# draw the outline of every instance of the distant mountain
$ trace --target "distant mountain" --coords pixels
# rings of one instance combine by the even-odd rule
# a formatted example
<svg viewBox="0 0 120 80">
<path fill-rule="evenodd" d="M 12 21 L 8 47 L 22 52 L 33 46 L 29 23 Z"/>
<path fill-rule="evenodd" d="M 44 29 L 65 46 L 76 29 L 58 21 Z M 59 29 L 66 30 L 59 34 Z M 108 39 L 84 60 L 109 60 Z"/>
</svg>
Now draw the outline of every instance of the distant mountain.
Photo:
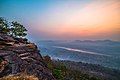
<svg viewBox="0 0 120 80">
<path fill-rule="evenodd" d="M 116 41 L 108 40 L 75 40 L 72 42 L 92 42 L 93 43 L 97 42 L 100 43 L 98 42 L 107 43 L 120 43 L 120 41 Z"/>
<path fill-rule="evenodd" d="M 79 62 L 79 61 L 82 62 L 95 64 L 99 64 L 103 66 L 106 66 L 111 68 L 120 69 L 120 62 L 119 64 L 120 58 L 120 42 L 116 41 L 106 40 L 94 40 L 96 41 L 88 40 L 83 40 L 85 41 L 78 40 L 70 41 L 72 40 L 65 41 L 58 40 L 54 41 L 42 41 L 42 42 L 40 41 L 37 43 L 38 47 L 41 51 L 42 55 L 50 55 L 51 57 L 56 59 L 57 58 L 63 60 L 69 60 Z"/>
</svg>

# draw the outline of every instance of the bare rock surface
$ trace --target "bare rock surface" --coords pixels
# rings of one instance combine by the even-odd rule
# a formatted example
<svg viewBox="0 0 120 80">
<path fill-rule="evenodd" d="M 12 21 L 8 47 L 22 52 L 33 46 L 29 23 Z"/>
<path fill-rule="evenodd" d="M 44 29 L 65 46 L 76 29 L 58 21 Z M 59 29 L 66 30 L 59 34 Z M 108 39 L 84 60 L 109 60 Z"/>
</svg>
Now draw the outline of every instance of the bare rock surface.
<svg viewBox="0 0 120 80">
<path fill-rule="evenodd" d="M 7 35 L 3 34 L 0 33 L 0 77 L 6 76 L 10 74 L 26 73 L 32 75 L 34 75 L 40 79 L 38 80 L 55 80 L 55 79 L 50 71 L 47 67 L 43 60 L 42 56 L 40 54 L 39 50 L 38 50 L 36 45 L 33 43 L 24 42 L 24 40 L 18 39 L 11 37 Z"/>
</svg>

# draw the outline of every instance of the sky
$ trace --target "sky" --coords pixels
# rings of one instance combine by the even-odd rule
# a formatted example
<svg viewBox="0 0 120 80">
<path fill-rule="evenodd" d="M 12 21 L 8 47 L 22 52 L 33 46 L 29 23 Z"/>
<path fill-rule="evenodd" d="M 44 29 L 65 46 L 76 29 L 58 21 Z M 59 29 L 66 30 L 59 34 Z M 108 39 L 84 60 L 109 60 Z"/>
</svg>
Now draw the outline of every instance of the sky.
<svg viewBox="0 0 120 80">
<path fill-rule="evenodd" d="M 3 17 L 10 21 L 17 21 L 24 25 L 27 29 L 28 31 L 28 35 L 27 37 L 31 40 L 76 40 L 96 40 L 100 39 L 101 40 L 108 39 L 118 41 L 120 41 L 120 0 L 0 0 L 0 17 Z"/>
</svg>

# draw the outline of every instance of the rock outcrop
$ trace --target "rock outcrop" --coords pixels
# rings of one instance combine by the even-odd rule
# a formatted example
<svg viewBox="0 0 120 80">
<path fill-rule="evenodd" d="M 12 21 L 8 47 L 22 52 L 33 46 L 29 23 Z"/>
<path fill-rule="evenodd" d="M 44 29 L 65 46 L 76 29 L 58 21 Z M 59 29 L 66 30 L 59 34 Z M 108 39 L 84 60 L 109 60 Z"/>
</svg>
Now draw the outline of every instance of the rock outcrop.
<svg viewBox="0 0 120 80">
<path fill-rule="evenodd" d="M 12 37 L 5 34 L 1 34 L 0 32 L 0 77 L 6 76 L 10 74 L 14 74 L 25 73 L 30 75 L 34 75 L 40 79 L 38 80 L 55 80 L 55 79 L 52 75 L 52 74 L 49 69 L 48 69 L 46 64 L 45 64 L 41 55 L 40 54 L 39 50 L 38 50 L 36 45 L 34 43 L 30 43 L 29 41 L 29 43 L 21 39 L 17 39 Z"/>
</svg>

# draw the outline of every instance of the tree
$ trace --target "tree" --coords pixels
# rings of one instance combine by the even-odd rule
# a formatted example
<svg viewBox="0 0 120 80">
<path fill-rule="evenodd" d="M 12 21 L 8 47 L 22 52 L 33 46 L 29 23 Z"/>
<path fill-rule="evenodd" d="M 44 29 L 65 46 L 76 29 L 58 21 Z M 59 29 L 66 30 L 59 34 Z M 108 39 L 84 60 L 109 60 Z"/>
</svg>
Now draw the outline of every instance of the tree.
<svg viewBox="0 0 120 80">
<path fill-rule="evenodd" d="M 11 32 L 12 36 L 17 37 L 21 38 L 19 37 L 25 37 L 27 35 L 27 31 L 25 27 L 19 23 L 15 21 L 15 23 L 13 20 L 11 27 L 12 25 Z"/>
<path fill-rule="evenodd" d="M 15 21 L 16 22 L 13 21 L 12 23 L 11 21 L 9 25 L 8 23 L 4 18 L 0 17 L 0 33 L 7 34 L 8 35 L 12 35 L 10 36 L 21 38 L 26 36 L 27 35 L 27 31 L 25 27 L 21 24 Z M 10 24 L 11 24 L 11 25 L 10 26 Z"/>
<path fill-rule="evenodd" d="M 8 23 L 4 18 L 0 17 L 0 33 L 9 34 L 9 32 L 10 32 Z"/>
</svg>

